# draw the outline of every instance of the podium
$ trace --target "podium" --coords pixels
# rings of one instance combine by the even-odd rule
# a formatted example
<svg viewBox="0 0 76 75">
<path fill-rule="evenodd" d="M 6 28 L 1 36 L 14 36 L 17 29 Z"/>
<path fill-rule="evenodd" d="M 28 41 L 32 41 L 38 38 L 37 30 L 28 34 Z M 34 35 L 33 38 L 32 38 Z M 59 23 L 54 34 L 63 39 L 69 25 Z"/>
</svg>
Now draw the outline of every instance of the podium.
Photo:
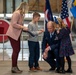
<svg viewBox="0 0 76 75">
<path fill-rule="evenodd" d="M 5 35 L 7 31 L 9 26 L 9 22 L 3 19 L 0 19 L 0 43 L 6 42 L 8 39 L 9 38 Z"/>
<path fill-rule="evenodd" d="M 4 34 L 4 27 L 0 27 L 0 34 Z"/>
</svg>

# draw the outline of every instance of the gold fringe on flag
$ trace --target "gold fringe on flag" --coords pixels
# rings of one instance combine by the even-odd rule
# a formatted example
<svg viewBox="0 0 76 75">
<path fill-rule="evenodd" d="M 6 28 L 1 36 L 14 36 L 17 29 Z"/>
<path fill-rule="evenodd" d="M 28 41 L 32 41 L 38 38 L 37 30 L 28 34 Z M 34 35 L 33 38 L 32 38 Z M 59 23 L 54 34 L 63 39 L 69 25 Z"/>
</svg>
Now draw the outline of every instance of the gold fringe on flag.
<svg viewBox="0 0 76 75">
<path fill-rule="evenodd" d="M 76 0 L 74 0 L 74 1 L 73 5 L 76 6 Z"/>
</svg>

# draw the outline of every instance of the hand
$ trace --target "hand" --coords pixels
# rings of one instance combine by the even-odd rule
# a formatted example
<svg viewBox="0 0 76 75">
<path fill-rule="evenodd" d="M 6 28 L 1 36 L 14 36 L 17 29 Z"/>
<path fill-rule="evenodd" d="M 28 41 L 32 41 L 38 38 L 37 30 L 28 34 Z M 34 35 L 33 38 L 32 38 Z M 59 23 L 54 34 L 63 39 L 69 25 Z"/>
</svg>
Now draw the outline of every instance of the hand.
<svg viewBox="0 0 76 75">
<path fill-rule="evenodd" d="M 40 34 L 44 32 L 44 29 L 42 29 L 37 32 Z"/>
<path fill-rule="evenodd" d="M 28 28 L 24 26 L 23 29 L 24 31 L 28 31 Z"/>
<path fill-rule="evenodd" d="M 46 59 L 48 56 L 48 54 L 44 52 L 43 54 L 43 58 Z"/>
<path fill-rule="evenodd" d="M 50 49 L 50 46 L 48 46 L 45 50 L 46 54 Z"/>
<path fill-rule="evenodd" d="M 40 31 L 44 32 L 44 29 L 40 29 Z"/>
<path fill-rule="evenodd" d="M 57 30 L 57 34 L 59 34 L 59 32 L 61 31 Z"/>
</svg>

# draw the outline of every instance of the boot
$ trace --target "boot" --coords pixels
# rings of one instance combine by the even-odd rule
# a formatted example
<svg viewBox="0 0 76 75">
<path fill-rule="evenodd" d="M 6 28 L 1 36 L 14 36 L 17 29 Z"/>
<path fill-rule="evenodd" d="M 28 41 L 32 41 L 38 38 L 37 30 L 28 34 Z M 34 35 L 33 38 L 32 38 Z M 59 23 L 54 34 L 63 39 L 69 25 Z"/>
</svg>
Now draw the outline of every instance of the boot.
<svg viewBox="0 0 76 75">
<path fill-rule="evenodd" d="M 14 73 L 22 73 L 22 71 L 21 71 L 16 67 L 12 67 L 11 72 Z"/>
</svg>

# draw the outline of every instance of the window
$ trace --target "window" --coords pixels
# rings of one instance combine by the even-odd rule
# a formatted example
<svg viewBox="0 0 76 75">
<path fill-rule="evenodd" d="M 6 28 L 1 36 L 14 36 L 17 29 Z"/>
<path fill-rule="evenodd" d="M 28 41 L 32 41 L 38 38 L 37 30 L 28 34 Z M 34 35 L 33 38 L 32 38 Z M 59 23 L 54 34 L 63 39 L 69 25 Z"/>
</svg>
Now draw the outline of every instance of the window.
<svg viewBox="0 0 76 75">
<path fill-rule="evenodd" d="M 6 13 L 12 13 L 13 11 L 13 7 L 12 0 L 6 0 Z"/>
<path fill-rule="evenodd" d="M 15 9 L 19 6 L 22 1 L 23 0 L 15 0 Z"/>
<path fill-rule="evenodd" d="M 28 0 L 6 0 L 6 13 L 11 13 L 19 6 L 22 1 L 24 2 L 24 1 L 28 2 Z"/>
</svg>

